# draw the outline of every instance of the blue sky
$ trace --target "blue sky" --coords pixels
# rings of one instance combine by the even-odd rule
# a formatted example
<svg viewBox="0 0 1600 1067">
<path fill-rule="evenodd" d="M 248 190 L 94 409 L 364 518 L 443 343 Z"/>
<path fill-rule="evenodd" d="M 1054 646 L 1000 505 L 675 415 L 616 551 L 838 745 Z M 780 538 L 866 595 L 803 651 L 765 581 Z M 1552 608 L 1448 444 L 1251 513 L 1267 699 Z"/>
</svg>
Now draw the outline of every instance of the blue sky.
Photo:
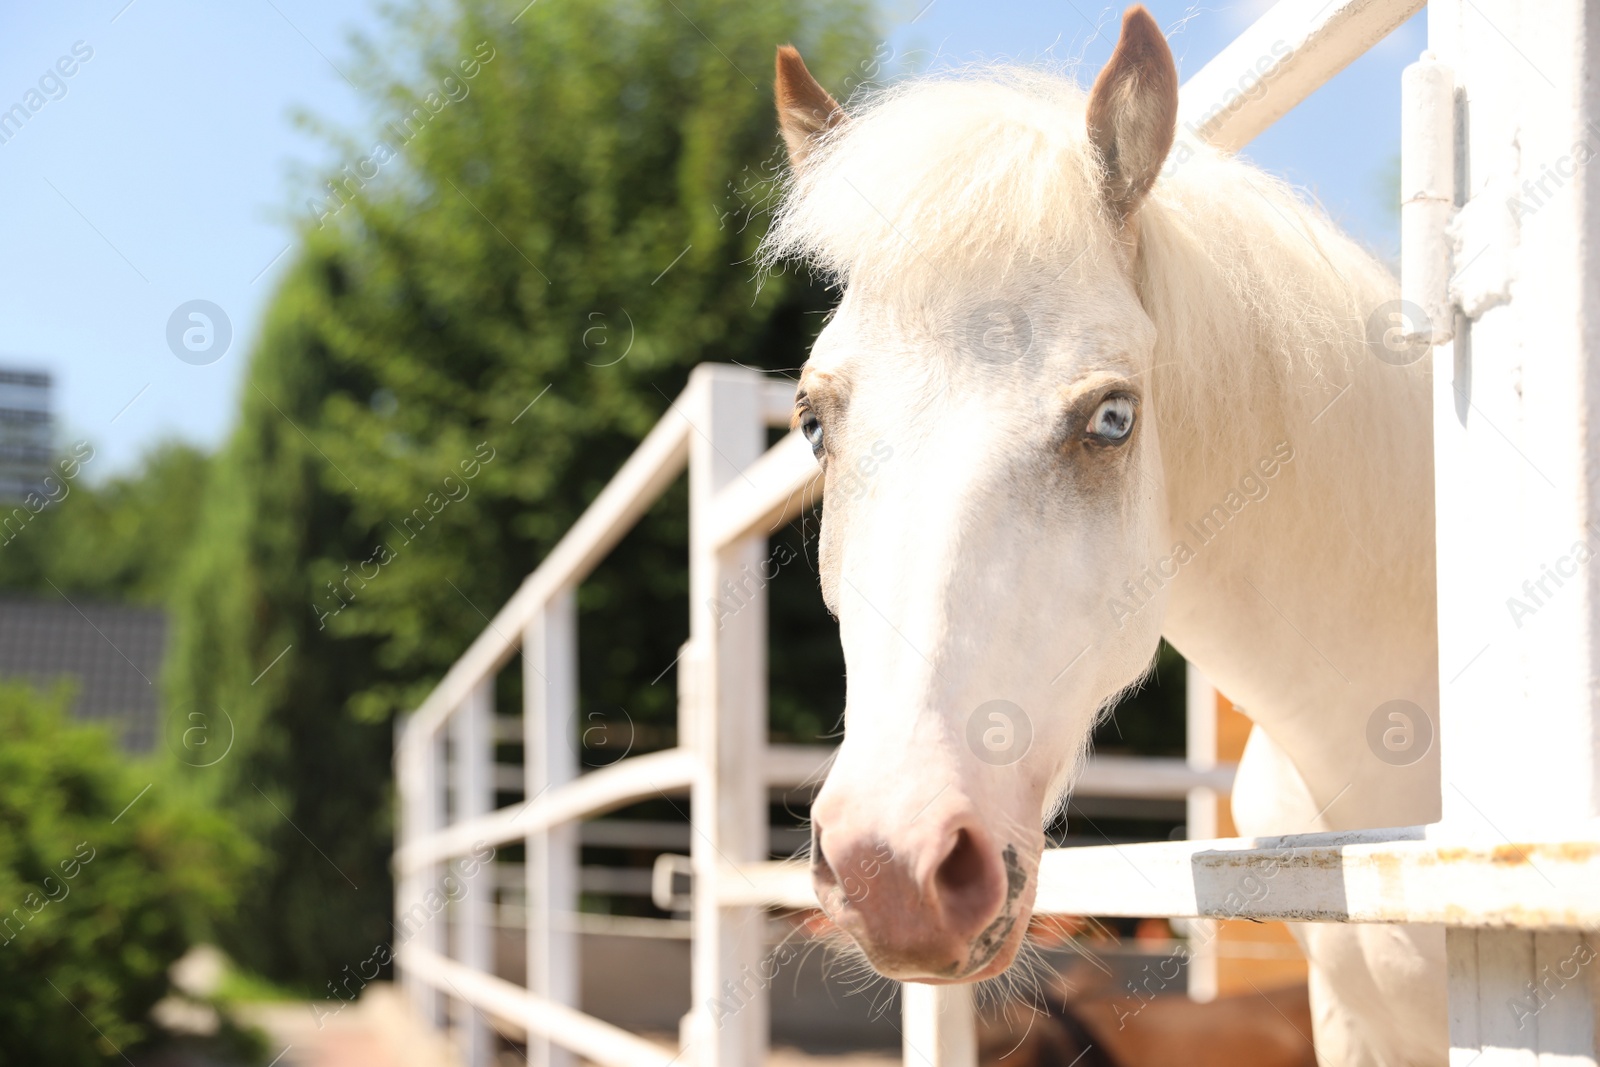
<svg viewBox="0 0 1600 1067">
<path fill-rule="evenodd" d="M 0 194 L 7 205 L 0 271 L 0 362 L 47 369 L 57 377 L 55 404 L 65 439 L 89 438 L 98 447 L 93 478 L 128 469 L 156 441 L 173 436 L 214 448 L 231 428 L 243 369 L 273 285 L 292 257 L 290 216 L 303 208 L 309 174 L 332 161 L 330 150 L 291 121 L 297 108 L 313 112 L 337 128 L 358 129 L 371 120 L 362 98 L 349 83 L 352 31 L 383 35 L 375 0 L 87 0 L 72 4 L 15 5 L 0 40 L 0 113 L 17 103 L 44 103 L 0 147 Z M 1397 234 L 1383 178 L 1399 148 L 1398 78 L 1426 44 L 1420 15 L 1245 150 L 1260 165 L 1310 190 L 1344 226 L 1385 256 L 1397 253 Z M 1082 62 L 1082 80 L 1090 79 L 1110 54 L 1121 6 L 1066 0 L 884 0 L 885 51 L 907 67 L 990 58 Z M 1169 35 L 1183 74 L 1193 73 L 1269 6 L 1262 0 L 1210 3 L 1147 0 Z M 201 299 L 225 314 L 233 339 L 220 358 L 177 359 L 168 339 L 175 311 Z M 175 333 L 205 327 L 184 310 Z M 523 1 L 507 0 L 508 22 Z"/>
</svg>

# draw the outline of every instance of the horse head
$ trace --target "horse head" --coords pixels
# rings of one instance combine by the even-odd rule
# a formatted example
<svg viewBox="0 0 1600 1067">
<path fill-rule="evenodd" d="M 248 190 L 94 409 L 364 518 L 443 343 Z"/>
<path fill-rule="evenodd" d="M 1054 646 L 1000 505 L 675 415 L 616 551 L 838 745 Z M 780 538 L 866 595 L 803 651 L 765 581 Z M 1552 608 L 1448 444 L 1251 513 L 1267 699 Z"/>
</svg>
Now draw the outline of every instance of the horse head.
<svg viewBox="0 0 1600 1067">
<path fill-rule="evenodd" d="M 794 419 L 824 471 L 824 514 L 818 558 L 824 599 L 838 619 L 849 679 L 843 744 L 813 808 L 813 881 L 823 907 L 886 977 L 958 983 L 996 976 L 1014 960 L 1030 918 L 1047 820 L 1080 766 L 1095 717 L 1149 668 L 1162 630 L 1159 589 L 1119 616 L 1106 608 L 1169 545 L 1161 453 L 1150 385 L 1156 330 L 1137 289 L 1141 207 L 1174 144 L 1179 83 L 1171 54 L 1154 20 L 1138 6 L 1128 10 L 1114 55 L 1089 94 L 954 80 L 889 91 L 864 114 L 850 115 L 814 80 L 793 48 L 778 52 L 777 106 L 795 177 L 768 242 L 774 255 L 801 252 L 845 281 L 843 298 L 800 376 Z"/>
</svg>

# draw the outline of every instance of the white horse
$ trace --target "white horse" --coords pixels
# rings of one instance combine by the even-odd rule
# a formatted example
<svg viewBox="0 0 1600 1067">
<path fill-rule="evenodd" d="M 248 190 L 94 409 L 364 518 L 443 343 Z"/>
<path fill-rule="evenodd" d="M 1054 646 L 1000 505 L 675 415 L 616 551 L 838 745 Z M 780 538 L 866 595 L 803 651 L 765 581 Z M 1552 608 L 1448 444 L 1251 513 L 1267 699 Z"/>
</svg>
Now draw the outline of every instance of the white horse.
<svg viewBox="0 0 1600 1067">
<path fill-rule="evenodd" d="M 1238 160 L 1175 136 L 1179 82 L 1168 46 L 1147 11 L 1130 8 L 1114 55 L 1089 94 L 1049 73 L 998 69 L 901 85 L 845 112 L 786 47 L 777 59 L 777 107 L 795 173 L 765 247 L 770 262 L 797 256 L 841 282 L 845 294 L 800 377 L 795 416 L 826 473 L 820 559 L 822 591 L 839 624 L 849 677 L 844 743 L 813 808 L 818 899 L 884 976 L 917 982 L 969 982 L 996 976 L 1011 964 L 1027 929 L 1046 820 L 1069 790 L 1097 715 L 1144 674 L 1163 634 L 1255 721 L 1232 803 L 1241 832 L 1254 835 L 1427 823 L 1439 817 L 1438 748 L 1400 758 L 1369 741 L 1369 725 L 1388 701 L 1407 700 L 1437 722 L 1430 384 L 1427 361 L 1368 336 L 1398 296 L 1388 272 L 1279 183 Z M 1345 1065 L 1443 1064 L 1446 1044 L 1443 932 L 1431 927 L 1305 925 L 1297 930 L 1311 962 L 1317 1041 L 1324 1062 Z"/>
</svg>

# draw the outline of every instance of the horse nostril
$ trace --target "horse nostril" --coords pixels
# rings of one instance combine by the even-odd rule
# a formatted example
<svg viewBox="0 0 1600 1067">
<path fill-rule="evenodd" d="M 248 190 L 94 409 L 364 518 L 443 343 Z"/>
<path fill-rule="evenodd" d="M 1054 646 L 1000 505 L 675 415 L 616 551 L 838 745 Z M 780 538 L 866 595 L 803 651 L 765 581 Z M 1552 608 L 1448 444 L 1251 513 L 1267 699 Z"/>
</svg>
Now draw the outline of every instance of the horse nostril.
<svg viewBox="0 0 1600 1067">
<path fill-rule="evenodd" d="M 989 862 L 978 842 L 967 829 L 957 831 L 954 845 L 935 871 L 935 884 L 940 900 L 947 912 L 962 919 L 974 918 L 986 921 L 997 902 L 997 885 Z"/>
<path fill-rule="evenodd" d="M 1018 884 L 1007 875 L 1014 862 L 1004 857 L 971 807 L 922 826 L 920 834 L 902 830 L 892 842 L 879 822 L 840 820 L 813 824 L 812 885 L 823 914 L 863 949 L 879 973 L 906 980 L 951 979 L 988 967 L 1013 940 L 1018 918 L 1009 912 Z"/>
<path fill-rule="evenodd" d="M 809 840 L 809 865 L 813 875 L 819 875 L 824 868 L 828 866 L 821 847 L 819 830 L 814 818 L 811 822 Z"/>
<path fill-rule="evenodd" d="M 809 862 L 814 887 L 824 912 L 829 913 L 831 900 L 840 883 L 838 874 L 826 851 L 821 831 L 814 820 L 811 829 L 811 844 Z"/>
</svg>

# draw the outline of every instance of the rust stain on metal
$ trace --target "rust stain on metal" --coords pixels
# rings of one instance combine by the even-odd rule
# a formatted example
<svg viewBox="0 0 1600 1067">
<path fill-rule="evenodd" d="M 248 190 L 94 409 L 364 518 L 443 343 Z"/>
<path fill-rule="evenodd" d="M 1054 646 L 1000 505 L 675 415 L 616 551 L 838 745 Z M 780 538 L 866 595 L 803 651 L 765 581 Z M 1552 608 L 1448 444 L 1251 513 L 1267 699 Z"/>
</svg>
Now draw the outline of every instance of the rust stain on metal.
<svg viewBox="0 0 1600 1067">
<path fill-rule="evenodd" d="M 1290 850 L 1219 850 L 1195 853 L 1193 858 L 1197 865 L 1210 869 L 1309 869 L 1336 870 L 1343 867 L 1344 859 L 1338 849 L 1318 848 L 1305 848 Z"/>
<path fill-rule="evenodd" d="M 1577 865 L 1590 863 L 1600 857 L 1600 842 L 1588 841 L 1567 841 L 1563 842 L 1511 842 L 1490 847 L 1486 850 L 1482 848 L 1455 846 L 1438 848 L 1432 854 L 1419 857 L 1419 861 L 1443 865 L 1463 864 L 1486 859 L 1492 865 L 1508 867 L 1526 866 L 1542 860 L 1561 865 Z"/>
</svg>

